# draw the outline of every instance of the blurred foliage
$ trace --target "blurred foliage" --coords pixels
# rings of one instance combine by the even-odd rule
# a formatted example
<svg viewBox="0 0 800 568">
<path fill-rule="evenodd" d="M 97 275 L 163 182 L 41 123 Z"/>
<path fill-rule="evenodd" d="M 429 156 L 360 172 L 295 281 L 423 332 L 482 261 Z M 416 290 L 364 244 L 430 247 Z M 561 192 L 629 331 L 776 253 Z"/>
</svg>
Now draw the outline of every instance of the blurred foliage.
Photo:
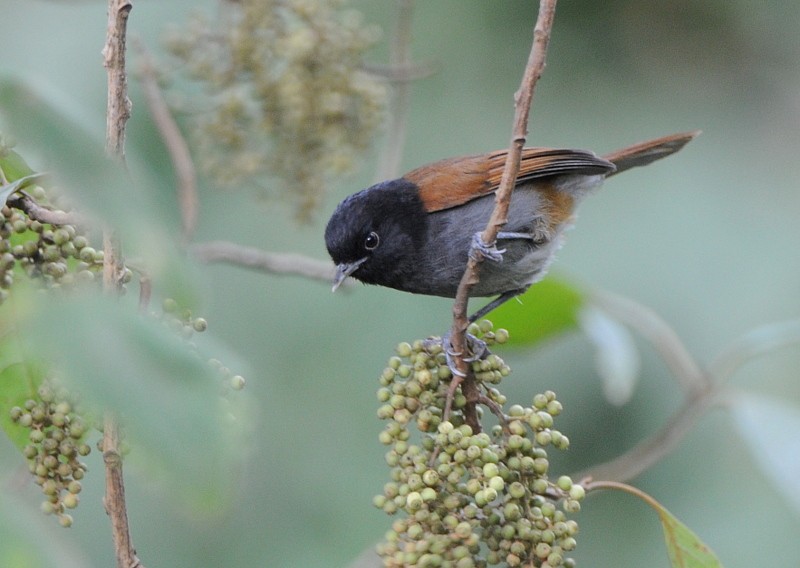
<svg viewBox="0 0 800 568">
<path fill-rule="evenodd" d="M 361 14 L 351 8 L 343 9 L 343 0 L 244 0 L 236 2 L 220 1 L 218 19 L 197 13 L 187 24 L 173 28 L 166 40 L 167 48 L 193 80 L 202 84 L 203 100 L 196 94 L 183 94 L 190 117 L 198 164 L 214 183 L 227 188 L 256 185 L 265 194 L 282 196 L 284 200 L 294 203 L 299 217 L 306 219 L 320 206 L 331 180 L 353 170 L 358 157 L 368 146 L 382 121 L 385 92 L 382 80 L 362 70 L 364 53 L 381 35 L 376 25 L 366 25 Z"/>
<path fill-rule="evenodd" d="M 531 143 L 609 150 L 668 132 L 702 127 L 704 135 L 673 160 L 615 179 L 586 205 L 555 267 L 578 280 L 626 294 L 664 314 L 695 354 L 714 353 L 748 328 L 799 313 L 800 271 L 796 150 L 800 148 L 798 2 L 787 0 L 755 6 L 742 0 L 654 2 L 581 0 L 559 4 L 549 59 L 532 111 Z M 165 259 L 159 281 L 193 304 L 202 297 L 212 330 L 250 363 L 247 393 L 260 412 L 250 434 L 232 434 L 246 454 L 226 480 L 235 486 L 228 505 L 209 518 L 191 500 L 177 499 L 168 479 L 153 474 L 148 451 L 132 452 L 126 477 L 133 537 L 145 564 L 209 566 L 343 566 L 384 536 L 386 518 L 368 504 L 385 477 L 370 379 L 398 338 L 442 333 L 449 325 L 450 301 L 364 287 L 332 298 L 327 286 L 216 267 L 194 269 L 169 249 L 177 228 L 170 164 L 132 78 L 133 115 L 128 146 L 132 182 L 112 190 L 97 210 L 118 222 L 135 254 Z M 507 144 L 515 89 L 528 52 L 536 5 L 528 1 L 443 0 L 416 4 L 412 50 L 415 60 L 438 62 L 440 73 L 412 85 L 405 165 L 408 169 L 445 156 L 497 149 Z M 36 171 L 51 171 L 77 181 L 81 200 L 104 194 L 104 177 L 81 171 L 100 149 L 99 137 L 89 140 L 105 123 L 105 77 L 99 57 L 106 11 L 100 3 L 2 1 L 4 19 L 12 23 L 0 38 L 2 75 L 27 78 L 36 88 L 21 97 L 18 115 L 4 115 L 4 128 Z M 800 549 L 794 544 L 800 525 L 785 496 L 763 481 L 759 460 L 745 455 L 727 420 L 712 415 L 672 454 L 636 481 L 703 537 L 726 565 L 800 565 Z M 501 353 L 516 371 L 505 392 L 510 400 L 528 400 L 533 392 L 555 387 L 568 410 L 560 425 L 572 444 L 559 469 L 576 470 L 618 455 L 658 428 L 679 398 L 660 359 L 642 349 L 642 381 L 628 404 L 619 409 L 604 402 L 588 340 L 576 333 L 536 348 Z M 68 534 L 38 520 L 38 490 L 16 483 L 19 452 L 4 438 L 0 440 L 3 491 L 0 506 L 0 551 L 7 566 L 112 565 L 106 517 L 100 507 L 86 508 Z M 623 500 L 603 493 L 589 500 L 582 511 L 578 564 L 601 567 L 667 564 L 656 520 Z M 199 239 L 230 239 L 271 250 L 292 250 L 324 258 L 321 222 L 300 229 L 278 204 L 268 210 L 239 195 L 203 192 Z M 214 410 L 196 402 L 190 387 L 187 408 L 181 409 L 168 380 L 168 396 L 143 407 L 144 437 L 167 451 Z M 732 380 L 786 400 L 800 400 L 797 350 L 790 349 L 743 366 Z M 212 15 L 217 2 L 175 2 L 135 3 L 129 27 L 153 47 L 164 39 L 165 25 L 182 26 L 197 7 Z M 105 345 L 104 318 L 126 332 L 114 336 L 113 350 L 126 353 L 161 340 L 161 333 L 107 314 L 105 307 L 74 336 Z M 230 179 L 244 172 L 272 168 L 273 138 L 242 141 L 260 163 L 237 164 L 219 147 L 207 159 L 214 173 Z M 202 444 L 203 424 L 186 450 L 177 452 L 195 468 L 226 459 L 214 443 Z M 49 84 L 70 97 L 57 115 L 29 115 Z M 391 30 L 391 3 L 355 2 L 368 21 Z M 334 186 L 322 209 L 372 181 L 367 167 L 355 180 Z M 159 396 L 150 377 L 128 373 L 134 401 Z M 751 405 L 745 417 L 756 445 L 765 407 Z M 221 11 L 199 27 L 216 32 L 237 20 Z M 62 320 L 59 350 L 84 350 Z M 385 41 L 358 57 L 378 63 L 388 60 Z M 312 143 L 313 159 L 281 167 L 309 168 L 330 156 Z M 86 483 L 83 502 L 101 503 L 102 486 Z M 506 323 L 513 338 L 529 331 L 525 317 Z M 213 89 L 202 93 L 211 102 L 187 112 L 200 116 L 219 101 Z M 248 113 L 258 122 L 264 112 L 246 96 Z M 26 553 L 15 546 L 31 533 L 37 537 Z M 793 430 L 792 411 L 772 423 Z M 88 457 L 90 473 L 102 469 L 97 452 Z M 78 305 L 63 305 L 53 314 L 71 317 Z M 569 308 L 557 320 L 572 330 Z M 17 522 L 24 518 L 32 528 L 20 536 Z"/>
</svg>

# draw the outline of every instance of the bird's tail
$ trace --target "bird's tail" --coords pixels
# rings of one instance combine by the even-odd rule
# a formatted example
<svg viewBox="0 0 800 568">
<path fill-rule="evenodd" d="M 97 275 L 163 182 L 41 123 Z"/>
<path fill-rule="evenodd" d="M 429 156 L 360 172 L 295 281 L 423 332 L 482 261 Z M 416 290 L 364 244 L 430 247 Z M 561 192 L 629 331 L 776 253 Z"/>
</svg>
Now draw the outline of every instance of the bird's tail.
<svg viewBox="0 0 800 568">
<path fill-rule="evenodd" d="M 636 144 L 603 156 L 603 158 L 615 164 L 617 170 L 609 175 L 614 175 L 634 167 L 643 166 L 679 151 L 686 144 L 700 134 L 700 129 L 689 132 L 675 134 Z"/>
</svg>

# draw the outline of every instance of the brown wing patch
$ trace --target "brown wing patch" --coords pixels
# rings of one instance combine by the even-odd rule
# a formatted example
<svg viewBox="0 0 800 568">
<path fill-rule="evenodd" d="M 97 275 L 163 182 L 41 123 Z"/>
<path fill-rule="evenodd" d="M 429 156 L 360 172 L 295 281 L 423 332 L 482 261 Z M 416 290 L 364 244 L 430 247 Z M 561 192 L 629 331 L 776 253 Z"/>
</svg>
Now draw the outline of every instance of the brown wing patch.
<svg viewBox="0 0 800 568">
<path fill-rule="evenodd" d="M 480 197 L 496 191 L 500 183 L 507 154 L 506 149 L 481 155 L 447 159 L 424 166 L 406 174 L 404 178 L 416 184 L 428 213 L 458 206 Z M 590 152 L 578 150 L 539 148 L 523 148 L 517 185 L 533 180 L 557 175 L 572 174 L 597 175 L 609 174 L 614 171 L 614 165 Z"/>
</svg>

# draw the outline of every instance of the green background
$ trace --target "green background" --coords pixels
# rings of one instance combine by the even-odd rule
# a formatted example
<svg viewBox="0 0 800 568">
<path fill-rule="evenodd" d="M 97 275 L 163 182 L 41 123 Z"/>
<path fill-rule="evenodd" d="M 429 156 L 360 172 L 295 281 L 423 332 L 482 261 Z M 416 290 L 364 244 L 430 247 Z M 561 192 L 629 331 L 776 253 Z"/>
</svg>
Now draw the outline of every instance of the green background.
<svg viewBox="0 0 800 568">
<path fill-rule="evenodd" d="M 674 158 L 616 178 L 582 207 L 579 220 L 553 269 L 561 276 L 629 296 L 663 315 L 702 363 L 757 325 L 798 316 L 800 309 L 800 159 L 800 35 L 800 4 L 793 0 L 757 4 L 732 0 L 574 1 L 560 3 L 546 71 L 534 98 L 529 144 L 588 148 L 603 153 L 648 138 L 699 127 L 705 133 Z M 377 435 L 383 425 L 375 418 L 377 377 L 397 342 L 443 332 L 450 323 L 450 301 L 361 286 L 331 296 L 328 285 L 290 277 L 267 276 L 225 266 L 200 267 L 202 306 L 196 310 L 209 320 L 211 333 L 248 363 L 246 391 L 258 412 L 243 468 L 229 481 L 238 490 L 231 505 L 208 517 L 187 508 L 144 468 L 128 467 L 126 487 L 134 542 L 145 566 L 344 566 L 379 539 L 392 521 L 369 504 L 388 476 Z M 516 88 L 528 54 L 536 6 L 533 2 L 440 1 L 416 3 L 412 58 L 436 65 L 438 73 L 413 84 L 403 170 L 443 157 L 498 149 L 508 144 Z M 707 415 L 676 451 L 635 481 L 702 537 L 726 566 L 800 566 L 800 518 L 759 472 L 722 411 Z M 605 402 L 593 364 L 593 349 L 584 337 L 573 333 L 536 349 L 501 352 L 515 371 L 503 386 L 510 401 L 527 402 L 533 393 L 554 388 L 567 409 L 557 424 L 573 441 L 569 454 L 556 460 L 556 471 L 570 472 L 613 457 L 654 431 L 679 407 L 681 395 L 662 363 L 644 343 L 642 380 L 630 404 L 618 409 Z M 86 128 L 100 133 L 104 129 L 105 77 L 100 54 L 106 23 L 104 2 L 1 1 L 0 73 L 20 75 L 79 102 Z M 0 451 L 4 474 L 0 538 L 17 538 L 9 527 L 18 522 L 37 535 L 43 550 L 68 554 L 76 566 L 112 566 L 110 530 L 101 506 L 102 467 L 95 451 L 74 527 L 67 532 L 38 514 L 39 489 L 25 481 L 19 453 L 2 437 Z M 358 175 L 338 185 L 310 226 L 295 226 L 286 207 L 275 202 L 255 207 L 247 195 L 204 189 L 198 240 L 227 239 L 273 251 L 292 251 L 326 259 L 322 233 L 327 216 L 341 197 L 372 182 L 377 145 Z M 657 517 L 643 504 L 622 494 L 591 495 L 578 517 L 582 529 L 575 557 L 581 566 L 668 566 Z M 748 363 L 734 378 L 735 385 L 800 402 L 800 350 L 794 347 Z M 133 118 L 130 124 L 129 153 L 140 156 L 156 174 L 170 179 L 164 150 L 145 111 L 138 84 L 132 80 Z M 129 29 L 154 47 L 166 22 L 182 23 L 187 13 L 211 2 L 135 2 Z M 354 4 L 390 35 L 393 3 L 366 1 Z M 15 133 L 22 153 L 35 165 L 34 143 Z M 160 203 L 178 225 L 171 195 L 162 195 Z M 371 62 L 387 61 L 385 42 L 370 54 Z M 170 414 L 151 417 L 169 425 Z"/>
</svg>

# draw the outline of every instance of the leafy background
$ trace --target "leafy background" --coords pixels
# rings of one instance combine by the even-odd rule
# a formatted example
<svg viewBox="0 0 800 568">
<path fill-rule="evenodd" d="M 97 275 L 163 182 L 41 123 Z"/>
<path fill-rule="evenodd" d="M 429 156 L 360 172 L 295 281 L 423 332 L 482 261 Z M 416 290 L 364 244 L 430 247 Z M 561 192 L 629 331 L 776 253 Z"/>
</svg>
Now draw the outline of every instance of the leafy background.
<svg viewBox="0 0 800 568">
<path fill-rule="evenodd" d="M 580 219 L 554 269 L 560 276 L 627 295 L 663 314 L 702 362 L 760 324 L 796 317 L 800 309 L 800 190 L 800 72 L 799 3 L 787 0 L 758 5 L 740 1 L 575 1 L 560 4 L 546 72 L 534 100 L 530 143 L 584 147 L 603 152 L 665 133 L 700 128 L 704 134 L 673 159 L 615 178 L 582 208 Z M 254 400 L 256 427 L 236 440 L 247 448 L 244 465 L 228 478 L 237 491 L 230 504 L 203 514 L 174 494 L 172 483 L 152 473 L 134 451 L 126 478 L 133 538 L 146 566 L 343 566 L 380 538 L 390 522 L 369 503 L 387 478 L 375 415 L 376 378 L 396 342 L 443 331 L 449 324 L 450 302 L 361 286 L 333 297 L 324 284 L 212 265 L 195 269 L 203 313 L 215 338 L 233 349 L 249 365 L 247 395 Z M 413 58 L 438 65 L 438 73 L 413 85 L 404 170 L 444 156 L 496 149 L 508 144 L 513 95 L 529 49 L 535 3 L 442 0 L 415 6 Z M 799 514 L 756 468 L 759 457 L 746 452 L 728 415 L 717 412 L 705 417 L 677 451 L 635 481 L 714 547 L 725 566 L 800 565 Z M 588 339 L 573 332 L 534 349 L 503 352 L 515 372 L 503 387 L 510 400 L 527 401 L 534 392 L 554 387 L 567 410 L 559 426 L 572 440 L 570 454 L 557 462 L 556 471 L 573 471 L 616 455 L 654 431 L 680 405 L 680 395 L 660 360 L 642 343 L 642 378 L 630 404 L 620 408 L 605 403 Z M 0 73 L 28 78 L 67 108 L 88 130 L 103 133 L 106 80 L 100 56 L 106 20 L 104 3 L 3 0 Z M 46 565 L 104 566 L 113 563 L 108 524 L 101 505 L 101 464 L 95 451 L 74 527 L 67 533 L 37 513 L 39 491 L 24 479 L 18 452 L 0 437 L 2 471 L 19 471 L 1 480 L 0 540 L 32 538 Z M 338 186 L 312 224 L 298 227 L 280 203 L 254 207 L 247 196 L 204 189 L 199 240 L 224 238 L 266 249 L 326 257 L 321 235 L 327 215 L 341 197 L 371 182 L 379 144 L 358 175 Z M 620 494 L 599 494 L 585 502 L 577 558 L 581 566 L 667 566 L 658 519 L 642 503 Z M 733 383 L 796 404 L 800 401 L 800 350 L 793 347 L 753 361 L 738 372 Z M 163 148 L 144 109 L 138 86 L 132 81 L 133 112 L 128 147 L 132 162 L 169 186 L 171 175 Z M 182 23 L 187 13 L 211 2 L 135 2 L 129 28 L 154 47 L 166 22 Z M 200 436 L 204 428 L 186 428 L 184 412 L 165 413 L 155 404 L 147 416 L 163 436 Z M 392 25 L 392 2 L 359 2 L 354 4 L 389 33 Z M 179 222 L 169 193 L 148 196 L 159 204 L 158 218 Z M 14 131 L 22 152 L 35 164 L 38 142 Z M 385 43 L 370 56 L 373 62 L 387 61 Z M 208 464 L 223 458 L 209 445 Z M 105 349 L 97 342 L 74 349 Z M 148 232 L 149 219 L 133 219 Z M 749 417 L 757 438 L 759 421 Z"/>
</svg>

